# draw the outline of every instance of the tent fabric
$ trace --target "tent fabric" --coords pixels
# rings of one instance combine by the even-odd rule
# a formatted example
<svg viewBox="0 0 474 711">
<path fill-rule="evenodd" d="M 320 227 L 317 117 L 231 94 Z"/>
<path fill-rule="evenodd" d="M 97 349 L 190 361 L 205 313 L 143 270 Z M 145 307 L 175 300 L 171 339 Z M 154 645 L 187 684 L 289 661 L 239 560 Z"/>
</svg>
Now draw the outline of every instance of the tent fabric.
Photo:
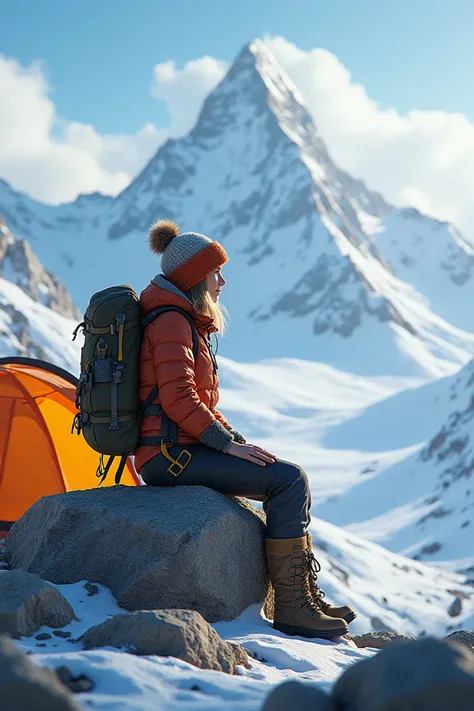
<svg viewBox="0 0 474 711">
<path fill-rule="evenodd" d="M 83 437 L 71 433 L 72 420 L 77 411 L 75 404 L 76 377 L 61 368 L 40 360 L 16 357 L 12 358 L 0 358 L 0 531 L 5 531 L 40 497 L 72 490 L 95 488 L 99 481 L 96 476 L 99 454 L 89 447 Z M 139 480 L 129 458 L 120 483 L 127 485 L 140 485 Z M 111 472 L 102 486 L 114 485 L 114 473 Z"/>
</svg>

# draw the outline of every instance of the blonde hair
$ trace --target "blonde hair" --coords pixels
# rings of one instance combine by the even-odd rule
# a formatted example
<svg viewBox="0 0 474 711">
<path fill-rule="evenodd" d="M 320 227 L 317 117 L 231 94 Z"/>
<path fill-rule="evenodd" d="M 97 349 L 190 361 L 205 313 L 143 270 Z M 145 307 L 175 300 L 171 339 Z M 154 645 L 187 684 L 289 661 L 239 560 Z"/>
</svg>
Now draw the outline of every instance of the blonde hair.
<svg viewBox="0 0 474 711">
<path fill-rule="evenodd" d="M 200 282 L 185 292 L 189 298 L 196 312 L 202 315 L 208 316 L 212 318 L 219 333 L 223 335 L 227 327 L 229 319 L 229 315 L 227 309 L 219 303 L 214 302 L 209 293 L 207 287 L 207 277 Z"/>
</svg>

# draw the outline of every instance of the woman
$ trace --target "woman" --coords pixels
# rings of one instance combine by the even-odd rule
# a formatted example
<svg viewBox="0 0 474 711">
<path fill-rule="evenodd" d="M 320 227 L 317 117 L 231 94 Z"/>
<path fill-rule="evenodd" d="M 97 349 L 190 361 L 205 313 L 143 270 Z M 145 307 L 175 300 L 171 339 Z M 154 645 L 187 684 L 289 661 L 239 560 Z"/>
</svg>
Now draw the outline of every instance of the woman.
<svg viewBox="0 0 474 711">
<path fill-rule="evenodd" d="M 266 552 L 270 577 L 275 590 L 274 627 L 286 634 L 330 638 L 347 634 L 347 624 L 357 616 L 348 606 L 334 607 L 326 602 L 315 578 L 320 568 L 312 553 L 310 534 L 306 533 L 310 520 L 310 490 L 307 476 L 301 467 L 279 459 L 261 447 L 247 443 L 242 435 L 234 431 L 217 408 L 218 390 L 217 365 L 210 344 L 210 333 L 223 332 L 225 324 L 224 311 L 219 304 L 219 296 L 225 282 L 220 269 L 228 260 L 222 245 L 200 234 L 190 232 L 179 234 L 178 225 L 169 221 L 158 221 L 150 230 L 149 241 L 152 252 L 161 255 L 162 274 L 155 277 L 142 293 L 140 299 L 144 314 L 161 307 L 175 307 L 183 312 L 169 311 L 159 316 L 146 328 L 140 356 L 140 399 L 147 402 L 141 429 L 141 441 L 135 457 L 135 465 L 146 484 L 157 486 L 202 485 L 223 493 L 263 501 L 267 516 Z M 197 329 L 197 353 L 193 341 L 193 331 L 189 316 Z M 150 405 L 150 395 L 158 393 Z"/>
</svg>

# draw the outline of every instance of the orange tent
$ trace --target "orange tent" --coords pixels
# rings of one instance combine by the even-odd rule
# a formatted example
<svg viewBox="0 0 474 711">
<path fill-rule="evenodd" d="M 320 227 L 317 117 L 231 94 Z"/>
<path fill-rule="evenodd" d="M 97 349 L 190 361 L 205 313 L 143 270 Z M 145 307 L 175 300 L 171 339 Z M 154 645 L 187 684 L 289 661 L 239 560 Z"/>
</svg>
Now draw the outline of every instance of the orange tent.
<svg viewBox="0 0 474 711">
<path fill-rule="evenodd" d="M 96 472 L 99 454 L 89 447 L 83 437 L 71 434 L 72 419 L 77 411 L 74 400 L 77 378 L 61 368 L 40 360 L 18 357 L 0 358 L 0 531 L 5 531 L 40 497 L 72 490 L 94 488 L 98 483 Z M 140 485 L 132 464 L 129 459 L 120 483 L 129 485 Z M 110 473 L 104 485 L 114 485 L 114 476 Z"/>
</svg>

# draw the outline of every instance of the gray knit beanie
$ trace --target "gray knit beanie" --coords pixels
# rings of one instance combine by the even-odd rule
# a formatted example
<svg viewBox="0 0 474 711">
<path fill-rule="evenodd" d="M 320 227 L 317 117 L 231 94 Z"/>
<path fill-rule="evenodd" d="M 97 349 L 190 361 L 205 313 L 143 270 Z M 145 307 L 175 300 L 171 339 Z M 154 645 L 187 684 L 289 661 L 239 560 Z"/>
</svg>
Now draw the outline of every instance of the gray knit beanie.
<svg viewBox="0 0 474 711">
<path fill-rule="evenodd" d="M 149 234 L 149 242 L 151 250 L 155 253 L 162 254 L 161 265 L 163 274 L 182 291 L 186 291 L 204 279 L 211 273 L 227 262 L 228 258 L 224 248 L 217 242 L 199 233 L 191 232 L 179 233 L 179 228 L 176 223 L 166 220 L 160 220 L 151 227 Z"/>
</svg>

